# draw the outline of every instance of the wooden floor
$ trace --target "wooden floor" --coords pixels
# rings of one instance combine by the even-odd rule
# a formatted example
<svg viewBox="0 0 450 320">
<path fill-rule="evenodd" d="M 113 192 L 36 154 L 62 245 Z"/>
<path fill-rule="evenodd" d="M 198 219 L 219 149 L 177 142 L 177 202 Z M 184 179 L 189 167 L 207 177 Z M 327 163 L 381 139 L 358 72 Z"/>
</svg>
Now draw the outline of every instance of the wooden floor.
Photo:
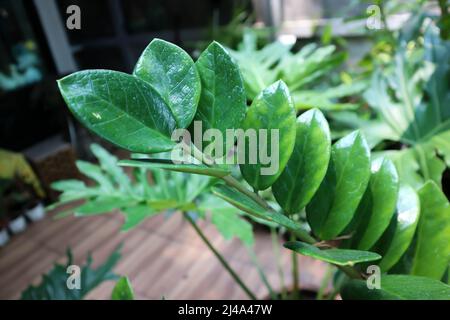
<svg viewBox="0 0 450 320">
<path fill-rule="evenodd" d="M 6 246 L 0 249 L 0 299 L 18 299 L 22 291 L 31 283 L 39 283 L 42 274 L 49 271 L 55 261 L 65 262 L 65 252 L 68 245 L 72 248 L 76 264 L 83 264 L 88 252 L 92 252 L 95 265 L 103 261 L 119 243 L 123 242 L 122 257 L 115 269 L 116 273 L 129 276 L 138 299 L 218 299 L 247 299 L 246 295 L 234 282 L 188 223 L 178 213 L 169 218 L 159 215 L 149 219 L 132 231 L 125 233 L 119 231 L 123 219 L 119 213 L 83 218 L 71 217 L 59 220 L 52 219 L 54 213 L 50 213 L 44 220 L 32 224 L 21 234 L 14 236 Z M 256 269 L 252 263 L 245 248 L 237 240 L 227 241 L 209 224 L 203 221 L 200 225 L 212 242 L 224 255 L 249 287 L 261 298 L 267 297 L 268 292 L 260 280 Z M 256 249 L 257 255 L 273 286 L 278 289 L 280 283 L 275 262 L 270 234 L 263 230 L 256 233 Z M 317 287 L 325 268 L 319 261 L 302 257 L 299 264 L 301 284 L 305 289 Z M 87 299 L 109 299 L 114 283 L 110 281 L 98 287 L 88 295 Z M 287 284 L 291 281 L 289 252 L 280 245 Z"/>
</svg>

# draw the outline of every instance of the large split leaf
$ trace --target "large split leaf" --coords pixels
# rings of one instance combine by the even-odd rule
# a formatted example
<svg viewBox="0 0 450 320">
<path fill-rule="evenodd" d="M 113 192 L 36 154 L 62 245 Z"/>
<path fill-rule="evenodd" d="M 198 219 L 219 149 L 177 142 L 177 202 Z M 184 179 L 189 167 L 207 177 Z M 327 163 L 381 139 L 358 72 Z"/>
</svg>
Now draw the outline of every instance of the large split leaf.
<svg viewBox="0 0 450 320">
<path fill-rule="evenodd" d="M 214 194 L 228 202 L 239 209 L 247 213 L 256 217 L 267 221 L 274 222 L 291 230 L 295 230 L 300 228 L 300 224 L 290 219 L 284 215 L 274 211 L 270 211 L 264 208 L 257 203 L 253 200 L 245 195 L 229 187 L 224 185 L 217 185 L 219 186 L 214 186 L 212 190 Z"/>
<path fill-rule="evenodd" d="M 58 81 L 59 88 L 69 108 L 76 117 L 87 127 L 103 138 L 121 147 L 131 151 L 146 153 L 168 151 L 176 145 L 170 138 L 172 133 L 176 126 L 176 121 L 169 107 L 162 97 L 151 85 L 136 77 L 121 72 L 102 70 L 88 70 L 71 74 Z"/>
<path fill-rule="evenodd" d="M 384 158 L 378 158 L 372 162 L 372 171 L 368 187 L 362 201 L 354 218 L 356 221 L 356 231 L 351 240 L 352 246 L 360 250 L 369 250 L 381 236 L 390 223 L 395 211 L 397 200 L 399 185 L 398 175 L 394 165 L 391 160 Z"/>
<path fill-rule="evenodd" d="M 424 277 L 401 275 L 383 275 L 381 278 L 380 289 L 368 289 L 366 281 L 353 279 L 346 282 L 341 290 L 341 295 L 344 300 L 450 300 L 450 287 L 442 282 Z"/>
<path fill-rule="evenodd" d="M 172 111 L 179 128 L 185 128 L 190 124 L 196 112 L 201 90 L 200 78 L 194 63 L 191 58 L 184 50 L 173 44 L 160 39 L 154 39 L 143 52 L 136 65 L 133 74 L 143 80 L 149 83 L 158 91 Z"/>
<path fill-rule="evenodd" d="M 241 75 L 238 66 L 234 62 L 226 50 L 218 42 L 212 42 L 200 56 L 195 64 L 200 76 L 202 89 L 195 120 L 202 121 L 202 130 L 213 129 L 219 130 L 225 138 L 226 129 L 233 129 L 238 128 L 245 116 L 246 108 L 246 103 L 245 92 Z M 228 149 L 224 145 L 223 150 Z"/>
<path fill-rule="evenodd" d="M 322 239 L 327 240 L 334 238 L 350 223 L 367 186 L 370 176 L 370 152 L 366 141 L 360 132 L 356 131 L 339 140 L 332 148 L 330 164 L 326 176 L 317 192 L 310 203 L 306 206 L 307 219 L 314 233 Z"/>
<path fill-rule="evenodd" d="M 87 261 L 80 269 L 80 279 L 81 287 L 78 289 L 69 289 L 67 285 L 68 275 L 67 271 L 69 266 L 73 265 L 73 259 L 70 247 L 67 251 L 67 262 L 65 265 L 59 264 L 55 264 L 52 270 L 43 276 L 41 282 L 35 286 L 31 285 L 26 290 L 21 293 L 21 300 L 81 300 L 91 291 L 99 285 L 110 280 L 115 280 L 119 277 L 112 271 L 119 260 L 121 256 L 119 247 L 111 253 L 109 257 L 101 264 L 96 268 L 92 268 L 92 256 L 88 255 Z"/>
<path fill-rule="evenodd" d="M 411 274 L 420 276 L 424 276 L 438 280 L 441 279 L 449 264 L 450 258 L 450 204 L 446 197 L 435 183 L 430 181 L 425 184 L 419 191 L 421 207 L 421 213 L 417 233 L 417 241 Z"/>
<path fill-rule="evenodd" d="M 302 114 L 297 120 L 295 146 L 291 156 L 284 170 L 278 179 L 272 187 L 274 196 L 285 212 L 291 214 L 301 211 L 311 199 L 319 187 L 326 173 L 329 163 L 331 148 L 331 142 L 330 133 L 327 121 L 321 112 L 317 109 L 313 109 Z"/>
<path fill-rule="evenodd" d="M 400 186 L 396 209 L 396 211 L 388 227 L 383 235 L 376 244 L 373 250 L 383 256 L 383 257 L 379 264 L 382 272 L 389 271 L 400 259 L 406 251 L 413 240 L 419 218 L 420 210 L 420 201 L 416 191 L 411 187 L 406 185 Z"/>
<path fill-rule="evenodd" d="M 263 190 L 271 186 L 276 180 L 286 165 L 293 150 L 295 142 L 296 127 L 295 124 L 295 113 L 290 95 L 287 87 L 282 81 L 278 81 L 265 89 L 257 96 L 250 107 L 246 117 L 243 122 L 242 127 L 248 133 L 251 129 L 255 134 L 256 140 L 246 136 L 244 147 L 238 145 L 238 157 L 245 159 L 244 163 L 240 162 L 240 166 L 241 172 L 245 180 L 256 190 Z M 267 133 L 264 137 L 263 132 Z"/>
<path fill-rule="evenodd" d="M 149 204 L 142 204 L 138 205 L 132 206 L 122 209 L 123 213 L 125 216 L 125 222 L 120 229 L 123 231 L 128 231 L 140 224 L 140 223 L 146 219 L 159 213 L 160 211 L 157 210 Z M 174 204 L 170 202 L 168 208 L 169 208 Z M 156 208 L 161 209 L 162 208 Z"/>
<path fill-rule="evenodd" d="M 315 246 L 305 243 L 296 241 L 284 243 L 284 247 L 306 256 L 312 257 L 319 260 L 342 266 L 352 266 L 357 263 L 379 260 L 382 257 L 376 253 L 366 251 L 343 249 L 324 249 L 322 250 Z"/>
</svg>

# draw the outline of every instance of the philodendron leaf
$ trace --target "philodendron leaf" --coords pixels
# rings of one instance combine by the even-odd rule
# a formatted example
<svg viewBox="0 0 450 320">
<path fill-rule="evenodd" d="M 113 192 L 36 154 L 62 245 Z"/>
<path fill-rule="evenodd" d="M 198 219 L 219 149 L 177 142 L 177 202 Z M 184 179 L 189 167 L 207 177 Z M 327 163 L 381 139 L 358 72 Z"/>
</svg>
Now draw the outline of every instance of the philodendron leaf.
<svg viewBox="0 0 450 320">
<path fill-rule="evenodd" d="M 76 209 L 75 210 L 75 216 L 87 216 L 100 214 L 109 212 L 115 209 L 119 209 L 124 206 L 132 205 L 135 201 L 131 198 L 123 198 L 111 196 L 103 196 L 93 200 L 89 200 L 84 204 Z"/>
<path fill-rule="evenodd" d="M 310 203 L 306 206 L 307 219 L 314 233 L 322 239 L 327 240 L 332 239 L 337 236 L 351 221 L 367 186 L 370 176 L 370 151 L 365 139 L 359 131 L 355 131 L 341 139 L 332 147 L 331 158 L 327 173 L 319 189 Z"/>
<path fill-rule="evenodd" d="M 125 216 L 125 223 L 121 226 L 121 231 L 128 231 L 132 229 L 138 225 L 147 218 L 151 217 L 159 213 L 159 208 L 154 208 L 150 205 L 141 204 L 136 206 L 128 207 L 124 208 L 121 210 Z"/>
<path fill-rule="evenodd" d="M 172 133 L 176 126 L 176 121 L 169 107 L 161 96 L 151 85 L 136 77 L 120 72 L 105 70 L 88 70 L 71 74 L 58 81 L 59 88 L 69 108 L 76 117 L 87 127 L 103 138 L 121 147 L 134 152 L 151 153 L 171 150 L 176 144 L 170 138 Z"/>
<path fill-rule="evenodd" d="M 390 223 L 395 211 L 397 200 L 399 185 L 398 175 L 394 165 L 391 160 L 384 158 L 378 158 L 372 162 L 371 175 L 366 194 L 362 201 L 368 201 L 369 205 L 361 204 L 354 218 L 359 222 L 355 233 L 353 236 L 352 247 L 361 250 L 367 250 L 371 248 L 382 235 Z"/>
<path fill-rule="evenodd" d="M 134 300 L 134 292 L 130 282 L 128 278 L 126 277 L 121 277 L 117 282 L 113 289 L 111 297 L 112 300 Z"/>
<path fill-rule="evenodd" d="M 295 118 L 295 112 L 288 88 L 282 81 L 278 81 L 262 91 L 253 101 L 242 124 L 242 128 L 248 133 L 251 129 L 254 134 L 253 139 L 249 136 L 246 136 L 244 147 L 238 145 L 238 158 L 241 158 L 240 165 L 241 172 L 246 181 L 256 190 L 264 190 L 271 186 L 277 179 L 285 167 L 294 148 L 296 131 Z"/>
<path fill-rule="evenodd" d="M 117 163 L 122 166 L 136 167 L 156 169 L 162 169 L 179 172 L 184 172 L 193 174 L 197 174 L 211 176 L 220 178 L 231 174 L 231 172 L 221 167 L 211 167 L 201 164 L 176 164 L 170 161 L 164 161 L 161 159 L 143 159 L 139 160 L 122 160 Z"/>
<path fill-rule="evenodd" d="M 344 300 L 450 300 L 450 286 L 436 280 L 424 277 L 401 275 L 382 275 L 380 281 L 380 288 L 369 289 L 366 281 L 353 279 L 346 282 L 343 286 L 340 293 Z"/>
<path fill-rule="evenodd" d="M 326 173 L 330 158 L 331 142 L 329 127 L 327 121 L 319 109 L 313 109 L 302 114 L 297 120 L 295 146 L 291 156 L 284 170 L 272 187 L 273 193 L 277 201 L 286 213 L 293 214 L 301 211 L 311 199 L 319 187 Z"/>
<path fill-rule="evenodd" d="M 419 190 L 419 194 L 421 206 L 421 213 L 418 226 L 417 237 L 417 241 L 411 274 L 420 276 L 424 276 L 438 280 L 440 280 L 449 264 L 450 256 L 450 203 L 437 185 L 433 182 L 429 181 Z"/>
<path fill-rule="evenodd" d="M 396 211 L 389 226 L 384 233 L 375 246 L 373 250 L 381 254 L 383 257 L 379 264 L 379 266 L 382 272 L 387 272 L 395 265 L 406 251 L 411 243 L 412 242 L 419 218 L 420 210 L 420 200 L 415 190 L 411 187 L 407 185 L 402 185 L 399 190 L 399 195 L 397 200 Z"/>
<path fill-rule="evenodd" d="M 376 253 L 365 251 L 345 249 L 326 249 L 322 250 L 315 246 L 305 243 L 297 241 L 292 241 L 284 244 L 284 248 L 285 247 L 298 253 L 307 256 L 323 261 L 342 266 L 352 266 L 357 263 L 379 260 L 382 257 Z"/>
<path fill-rule="evenodd" d="M 209 129 L 218 129 L 225 138 L 226 129 L 234 129 L 239 127 L 245 116 L 246 110 L 246 97 L 242 78 L 238 66 L 232 59 L 227 51 L 218 42 L 212 42 L 202 53 L 195 64 L 201 79 L 201 94 L 197 112 L 194 119 L 202 122 L 202 131 Z M 226 150 L 226 147 L 222 150 Z"/>
<path fill-rule="evenodd" d="M 185 128 L 190 124 L 196 112 L 201 90 L 200 79 L 193 60 L 184 50 L 173 44 L 160 39 L 154 39 L 143 52 L 136 65 L 133 74 L 143 80 L 151 84 L 161 95 L 171 110 L 177 122 L 179 128 Z"/>
<path fill-rule="evenodd" d="M 223 185 L 217 185 L 212 188 L 213 193 L 219 197 L 232 204 L 232 205 L 245 212 L 256 217 L 267 221 L 274 222 L 291 230 L 295 230 L 301 228 L 300 224 L 290 219 L 286 216 L 277 212 L 273 211 L 269 211 L 261 206 L 253 200 L 245 195 L 227 186 Z"/>
</svg>

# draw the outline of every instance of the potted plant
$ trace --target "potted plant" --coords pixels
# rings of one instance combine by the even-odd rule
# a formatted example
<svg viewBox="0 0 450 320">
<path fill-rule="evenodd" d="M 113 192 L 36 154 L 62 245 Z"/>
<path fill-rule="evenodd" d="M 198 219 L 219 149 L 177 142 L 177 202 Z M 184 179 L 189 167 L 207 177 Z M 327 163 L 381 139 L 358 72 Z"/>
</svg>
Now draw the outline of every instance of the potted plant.
<svg viewBox="0 0 450 320">
<path fill-rule="evenodd" d="M 276 81 L 256 95 L 249 108 L 246 104 L 246 94 L 239 68 L 224 47 L 214 41 L 194 63 L 180 47 L 156 38 L 145 50 L 138 62 L 132 75 L 108 70 L 89 70 L 77 72 L 59 80 L 58 85 L 69 108 L 83 124 L 105 139 L 135 153 L 132 160 L 120 161 L 120 165 L 181 172 L 215 178 L 209 191 L 253 219 L 269 222 L 288 231 L 291 239 L 283 245 L 292 252 L 293 270 L 293 297 L 299 298 L 297 258 L 299 254 L 329 263 L 336 270 L 333 296 L 339 292 L 344 299 L 450 299 L 450 287 L 442 281 L 448 267 L 450 234 L 449 203 L 434 181 L 429 180 L 418 190 L 400 183 L 397 170 L 390 159 L 373 155 L 363 134 L 355 130 L 332 144 L 328 123 L 320 110 L 314 109 L 297 116 L 288 88 L 282 81 Z M 250 139 L 251 134 L 237 139 L 237 161 L 224 162 L 221 151 L 235 145 L 235 136 L 225 143 L 219 139 L 232 129 L 259 133 L 259 139 Z M 120 198 L 128 192 L 125 188 L 115 199 L 87 204 L 80 213 L 107 212 L 121 205 Z M 127 212 L 129 221 L 140 222 L 151 210 L 161 209 L 161 202 L 151 202 L 143 209 L 137 207 Z M 112 188 L 109 182 L 99 178 L 97 169 L 85 165 L 85 171 L 96 180 L 104 191 Z M 80 197 L 79 184 L 72 183 L 72 189 L 64 200 Z M 237 275 L 235 279 L 251 298 L 256 298 Z M 269 148 L 277 161 L 267 162 L 268 153 L 260 154 Z M 180 209 L 177 205 L 163 200 L 163 208 Z M 274 140 L 260 134 L 277 132 Z M 242 179 L 234 171 L 238 163 Z M 376 290 L 371 290 L 369 284 L 374 279 Z M 175 182 L 171 190 L 177 192 L 179 183 Z M 182 162 L 174 156 L 182 151 Z M 198 126 L 200 131 L 199 141 L 195 141 Z M 194 134 L 194 143 L 186 138 Z M 171 151 L 170 157 L 162 155 L 166 151 Z M 269 195 L 260 196 L 269 189 Z M 213 215 L 219 211 L 212 207 Z M 381 288 L 375 281 L 381 281 Z"/>
</svg>

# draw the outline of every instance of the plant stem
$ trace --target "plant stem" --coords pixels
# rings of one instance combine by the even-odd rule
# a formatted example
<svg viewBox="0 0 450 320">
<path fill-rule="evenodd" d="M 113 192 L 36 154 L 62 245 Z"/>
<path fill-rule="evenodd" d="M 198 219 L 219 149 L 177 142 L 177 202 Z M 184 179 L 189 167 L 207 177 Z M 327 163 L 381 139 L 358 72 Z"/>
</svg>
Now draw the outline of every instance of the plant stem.
<svg viewBox="0 0 450 320">
<path fill-rule="evenodd" d="M 300 297 L 299 280 L 298 261 L 298 254 L 294 251 L 293 250 L 291 254 L 292 262 L 292 268 L 293 288 L 293 295 L 294 299 L 296 299 Z M 291 241 L 295 241 L 296 239 L 295 235 L 291 233 Z"/>
<path fill-rule="evenodd" d="M 333 274 L 333 268 L 331 265 L 327 265 L 327 268 L 324 276 L 321 282 L 321 284 L 319 290 L 317 294 L 317 300 L 323 300 L 325 291 L 328 285 Z"/>
<path fill-rule="evenodd" d="M 278 235 L 275 228 L 271 226 L 271 234 L 273 250 L 274 252 L 276 261 L 277 269 L 279 276 L 281 292 L 281 297 L 283 300 L 287 297 L 285 284 L 283 268 L 281 262 L 280 252 L 279 248 L 280 244 L 278 240 Z"/>
<path fill-rule="evenodd" d="M 247 247 L 248 252 L 251 258 L 252 262 L 255 266 L 261 279 L 267 288 L 269 292 L 269 294 L 272 300 L 277 300 L 277 297 L 272 287 L 269 282 L 263 269 L 260 264 L 260 263 L 256 255 L 253 247 Z"/>
<path fill-rule="evenodd" d="M 186 220 L 189 222 L 200 237 L 221 263 L 222 265 L 229 273 L 236 282 L 249 297 L 249 298 L 253 300 L 258 300 L 254 294 L 243 282 L 237 274 L 231 267 L 227 262 L 223 256 L 217 251 L 194 221 L 189 215 L 188 213 L 184 212 L 183 214 Z"/>
</svg>

